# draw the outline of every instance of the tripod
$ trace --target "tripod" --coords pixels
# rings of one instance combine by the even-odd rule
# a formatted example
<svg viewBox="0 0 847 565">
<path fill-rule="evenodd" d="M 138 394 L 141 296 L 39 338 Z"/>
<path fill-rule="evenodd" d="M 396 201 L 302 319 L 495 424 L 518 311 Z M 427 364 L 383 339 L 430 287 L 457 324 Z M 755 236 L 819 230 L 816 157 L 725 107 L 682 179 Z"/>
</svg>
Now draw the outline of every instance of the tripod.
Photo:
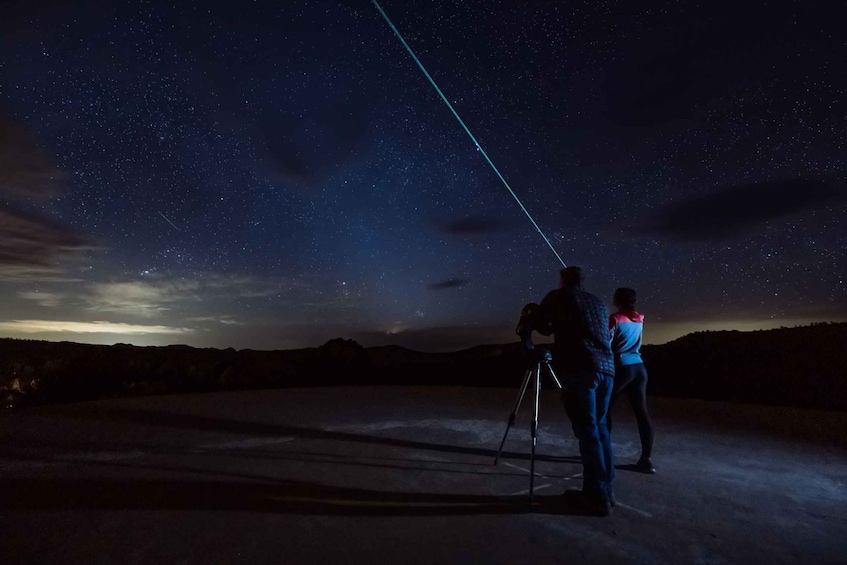
<svg viewBox="0 0 847 565">
<path fill-rule="evenodd" d="M 510 429 L 515 423 L 516 416 L 531 379 L 534 384 L 534 414 L 531 429 L 532 442 L 530 464 L 530 481 L 529 496 L 530 504 L 533 500 L 535 451 L 537 443 L 537 436 L 541 380 L 541 371 L 542 365 L 546 368 L 557 388 L 561 390 L 562 386 L 551 366 L 552 354 L 547 347 L 529 349 L 530 358 L 523 382 L 513 409 L 509 417 L 508 423 L 499 448 L 494 464 L 498 462 Z"/>
</svg>

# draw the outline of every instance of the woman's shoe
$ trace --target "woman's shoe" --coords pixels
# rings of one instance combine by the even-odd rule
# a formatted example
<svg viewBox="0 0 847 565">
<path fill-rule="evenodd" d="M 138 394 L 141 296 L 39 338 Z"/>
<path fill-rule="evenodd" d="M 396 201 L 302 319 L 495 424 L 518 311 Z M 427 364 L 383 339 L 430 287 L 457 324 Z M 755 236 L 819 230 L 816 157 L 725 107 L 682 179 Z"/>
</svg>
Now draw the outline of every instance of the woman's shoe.
<svg viewBox="0 0 847 565">
<path fill-rule="evenodd" d="M 635 469 L 640 472 L 647 474 L 655 474 L 656 470 L 653 465 L 649 457 L 645 458 L 641 457 L 635 465 Z"/>
</svg>

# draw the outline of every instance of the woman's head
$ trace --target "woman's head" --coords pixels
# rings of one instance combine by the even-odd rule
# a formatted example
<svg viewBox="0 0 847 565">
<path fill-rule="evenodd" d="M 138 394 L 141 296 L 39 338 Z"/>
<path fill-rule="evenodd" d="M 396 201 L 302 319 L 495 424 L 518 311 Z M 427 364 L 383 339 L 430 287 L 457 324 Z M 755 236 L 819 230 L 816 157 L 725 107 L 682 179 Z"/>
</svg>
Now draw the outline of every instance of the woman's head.
<svg viewBox="0 0 847 565">
<path fill-rule="evenodd" d="M 615 305 L 619 308 L 631 310 L 635 308 L 636 298 L 636 291 L 631 288 L 617 288 L 614 294 L 613 300 Z"/>
</svg>

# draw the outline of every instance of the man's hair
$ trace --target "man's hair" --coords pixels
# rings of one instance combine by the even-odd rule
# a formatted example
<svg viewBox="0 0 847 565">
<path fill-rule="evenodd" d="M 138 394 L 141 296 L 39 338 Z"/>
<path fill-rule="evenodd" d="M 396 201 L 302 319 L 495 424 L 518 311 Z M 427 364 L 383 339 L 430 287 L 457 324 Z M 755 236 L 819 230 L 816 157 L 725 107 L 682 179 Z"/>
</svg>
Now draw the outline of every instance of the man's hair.
<svg viewBox="0 0 847 565">
<path fill-rule="evenodd" d="M 626 309 L 634 309 L 636 301 L 636 293 L 635 289 L 622 287 L 623 288 L 617 288 L 614 294 L 614 302 L 619 306 Z"/>
<path fill-rule="evenodd" d="M 560 272 L 560 281 L 563 287 L 580 287 L 584 279 L 581 267 L 575 266 L 571 266 L 562 269 Z"/>
</svg>

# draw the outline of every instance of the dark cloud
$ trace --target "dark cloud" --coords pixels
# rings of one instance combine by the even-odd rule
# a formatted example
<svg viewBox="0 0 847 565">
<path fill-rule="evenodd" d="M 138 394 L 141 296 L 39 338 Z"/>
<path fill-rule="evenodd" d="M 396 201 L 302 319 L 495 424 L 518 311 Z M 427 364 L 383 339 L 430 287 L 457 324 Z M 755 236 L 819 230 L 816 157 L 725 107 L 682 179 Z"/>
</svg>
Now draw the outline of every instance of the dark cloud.
<svg viewBox="0 0 847 565">
<path fill-rule="evenodd" d="M 723 191 L 675 204 L 659 212 L 650 225 L 641 230 L 651 235 L 665 236 L 681 239 L 694 240 L 725 237 L 740 234 L 765 221 L 798 215 L 807 210 L 844 197 L 844 188 L 832 180 L 809 178 L 796 178 L 783 180 L 734 186 Z"/>
<path fill-rule="evenodd" d="M 34 135 L 20 123 L 0 114 L 0 196 L 11 197 L 43 198 L 54 194 L 65 177 L 64 174 L 42 148 Z"/>
<path fill-rule="evenodd" d="M 366 132 L 366 121 L 359 106 L 345 103 L 334 103 L 322 107 L 314 108 L 304 116 L 277 112 L 272 112 L 262 116 L 253 127 L 251 134 L 259 152 L 263 174 L 273 182 L 284 182 L 295 187 L 306 188 L 313 186 L 316 180 L 353 156 Z"/>
<path fill-rule="evenodd" d="M 91 248 L 91 244 L 65 227 L 23 209 L 24 203 L 32 201 L 44 201 L 58 190 L 65 175 L 47 156 L 37 142 L 36 138 L 22 125 L 0 114 L 0 197 L 4 201 L 0 210 L 0 277 L 20 277 L 35 273 L 61 273 L 60 260 L 81 250 Z"/>
<path fill-rule="evenodd" d="M 91 246 L 85 239 L 74 234 L 65 228 L 42 219 L 27 216 L 23 213 L 0 210 L 0 274 L 21 274 L 27 271 L 43 272 L 48 271 L 60 272 L 59 260 L 66 256 Z"/>
<path fill-rule="evenodd" d="M 450 278 L 450 279 L 440 282 L 428 284 L 427 287 L 428 289 L 437 291 L 449 289 L 454 288 L 458 288 L 467 285 L 468 281 L 464 279 Z"/>
<path fill-rule="evenodd" d="M 506 231 L 514 227 L 513 223 L 506 222 L 502 220 L 491 219 L 480 217 L 470 217 L 461 219 L 443 222 L 438 227 L 441 232 L 448 235 L 468 235 L 485 234 Z"/>
</svg>

